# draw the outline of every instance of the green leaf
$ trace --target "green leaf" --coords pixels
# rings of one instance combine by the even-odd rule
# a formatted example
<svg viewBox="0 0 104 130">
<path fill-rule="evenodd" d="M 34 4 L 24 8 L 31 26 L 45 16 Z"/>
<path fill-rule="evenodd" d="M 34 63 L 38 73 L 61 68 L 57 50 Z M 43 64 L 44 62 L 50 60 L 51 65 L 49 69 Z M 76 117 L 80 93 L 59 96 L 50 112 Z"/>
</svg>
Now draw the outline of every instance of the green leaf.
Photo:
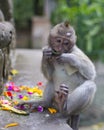
<svg viewBox="0 0 104 130">
<path fill-rule="evenodd" d="M 93 51 L 92 50 L 92 41 L 91 37 L 87 37 L 87 41 L 86 50 L 89 52 Z"/>
<path fill-rule="evenodd" d="M 94 25 L 96 26 L 90 30 L 89 34 L 90 36 L 94 36 L 95 35 L 99 32 L 100 28 L 98 25 Z"/>
</svg>

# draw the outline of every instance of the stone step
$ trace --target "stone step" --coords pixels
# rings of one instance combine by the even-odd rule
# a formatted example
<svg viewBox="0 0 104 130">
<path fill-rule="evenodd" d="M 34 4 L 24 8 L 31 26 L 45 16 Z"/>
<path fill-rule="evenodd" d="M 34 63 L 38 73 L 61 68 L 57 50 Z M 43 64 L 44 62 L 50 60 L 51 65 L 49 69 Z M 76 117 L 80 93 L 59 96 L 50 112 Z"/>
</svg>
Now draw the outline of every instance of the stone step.
<svg viewBox="0 0 104 130">
<path fill-rule="evenodd" d="M 52 114 L 42 112 L 42 113 L 37 112 L 31 113 L 32 114 L 26 116 L 20 115 L 19 115 L 12 113 L 4 111 L 0 111 L 0 130 L 2 130 L 5 125 L 10 123 L 15 122 L 19 123 L 19 125 L 14 127 L 7 128 L 7 130 L 27 130 L 54 130 L 73 130 L 67 125 L 66 120 L 66 119 L 56 117 Z M 16 52 L 16 62 L 14 68 L 18 70 L 19 72 L 20 73 L 13 78 L 13 82 L 14 82 L 19 85 L 27 85 L 31 86 L 36 85 L 36 83 L 40 81 L 44 83 L 46 82 L 46 81 L 42 74 L 40 69 L 41 63 L 41 57 L 42 55 L 41 50 L 33 50 L 17 49 Z"/>
</svg>

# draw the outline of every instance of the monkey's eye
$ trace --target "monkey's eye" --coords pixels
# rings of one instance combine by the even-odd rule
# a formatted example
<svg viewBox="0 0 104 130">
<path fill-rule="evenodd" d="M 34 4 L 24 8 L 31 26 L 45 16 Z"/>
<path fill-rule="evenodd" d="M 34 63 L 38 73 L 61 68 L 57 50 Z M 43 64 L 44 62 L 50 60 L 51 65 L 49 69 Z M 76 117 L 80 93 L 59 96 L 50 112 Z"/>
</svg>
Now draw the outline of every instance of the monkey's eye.
<svg viewBox="0 0 104 130">
<path fill-rule="evenodd" d="M 69 41 L 68 40 L 64 40 L 63 43 L 63 44 L 67 46 L 69 43 Z"/>
<path fill-rule="evenodd" d="M 63 42 L 62 41 L 61 38 L 56 38 L 56 42 L 59 43 Z"/>
</svg>

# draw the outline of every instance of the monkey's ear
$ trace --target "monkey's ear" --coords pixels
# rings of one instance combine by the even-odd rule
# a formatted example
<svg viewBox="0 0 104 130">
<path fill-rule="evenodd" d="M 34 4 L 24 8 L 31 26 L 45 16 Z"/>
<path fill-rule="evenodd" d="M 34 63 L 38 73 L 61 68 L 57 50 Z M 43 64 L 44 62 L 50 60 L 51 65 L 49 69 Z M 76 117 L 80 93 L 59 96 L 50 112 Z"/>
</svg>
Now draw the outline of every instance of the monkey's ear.
<svg viewBox="0 0 104 130">
<path fill-rule="evenodd" d="M 69 27 L 69 21 L 65 21 L 64 23 L 65 27 Z"/>
</svg>

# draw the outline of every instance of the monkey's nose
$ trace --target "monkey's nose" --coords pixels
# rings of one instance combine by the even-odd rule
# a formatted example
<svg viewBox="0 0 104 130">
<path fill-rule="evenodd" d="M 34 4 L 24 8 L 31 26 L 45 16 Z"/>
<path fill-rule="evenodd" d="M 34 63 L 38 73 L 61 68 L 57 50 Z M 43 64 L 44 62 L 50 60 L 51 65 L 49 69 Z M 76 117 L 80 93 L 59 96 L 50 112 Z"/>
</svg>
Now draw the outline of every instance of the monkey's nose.
<svg viewBox="0 0 104 130">
<path fill-rule="evenodd" d="M 62 47 L 61 46 L 57 46 L 55 49 L 55 51 L 61 51 L 62 49 Z"/>
</svg>

